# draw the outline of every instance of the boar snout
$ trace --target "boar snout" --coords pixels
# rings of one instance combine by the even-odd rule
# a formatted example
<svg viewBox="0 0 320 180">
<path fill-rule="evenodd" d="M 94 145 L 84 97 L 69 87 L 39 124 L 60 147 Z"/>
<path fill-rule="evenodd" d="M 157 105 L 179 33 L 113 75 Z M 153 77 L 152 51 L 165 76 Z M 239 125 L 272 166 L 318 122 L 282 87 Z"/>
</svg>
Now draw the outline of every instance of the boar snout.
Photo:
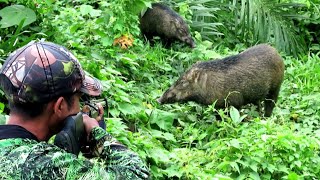
<svg viewBox="0 0 320 180">
<path fill-rule="evenodd" d="M 157 102 L 162 105 L 163 104 L 162 101 L 162 97 L 161 97 L 157 99 Z"/>
</svg>

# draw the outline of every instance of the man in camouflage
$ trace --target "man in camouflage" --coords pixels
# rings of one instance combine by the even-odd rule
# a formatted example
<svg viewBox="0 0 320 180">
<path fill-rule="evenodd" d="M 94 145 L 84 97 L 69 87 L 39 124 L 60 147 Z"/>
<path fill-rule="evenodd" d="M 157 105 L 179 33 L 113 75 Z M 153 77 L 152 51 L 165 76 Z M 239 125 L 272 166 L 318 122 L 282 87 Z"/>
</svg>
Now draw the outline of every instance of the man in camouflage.
<svg viewBox="0 0 320 180">
<path fill-rule="evenodd" d="M 100 128 L 96 119 L 91 118 L 87 115 L 83 115 L 83 122 L 90 146 L 92 147 L 92 159 L 88 159 L 83 156 L 77 156 L 47 142 L 51 137 L 62 129 L 66 118 L 72 115 L 77 114 L 80 110 L 79 100 L 82 93 L 95 96 L 101 94 L 101 85 L 99 81 L 95 79 L 85 75 L 78 61 L 73 54 L 63 47 L 53 43 L 45 42 L 32 42 L 17 50 L 10 55 L 4 63 L 0 72 L 0 84 L 9 101 L 10 115 L 6 125 L 0 125 L 0 179 L 149 179 L 149 174 L 148 169 L 140 158 L 134 153 L 119 143 L 109 134 L 104 129 Z M 101 120 L 103 113 L 103 108 L 99 106 L 100 115 L 96 118 Z"/>
</svg>

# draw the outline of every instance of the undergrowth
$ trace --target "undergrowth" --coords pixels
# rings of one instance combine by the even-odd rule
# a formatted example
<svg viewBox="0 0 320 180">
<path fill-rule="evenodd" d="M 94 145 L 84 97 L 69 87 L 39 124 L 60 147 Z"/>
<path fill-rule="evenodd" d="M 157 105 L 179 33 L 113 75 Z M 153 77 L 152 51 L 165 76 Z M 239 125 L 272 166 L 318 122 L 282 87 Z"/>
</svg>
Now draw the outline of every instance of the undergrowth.
<svg viewBox="0 0 320 180">
<path fill-rule="evenodd" d="M 82 1 L 70 2 L 32 1 L 24 4 L 33 9 L 40 18 L 36 22 L 31 31 L 12 27 L 5 29 L 6 40 L 10 41 L 10 46 L 0 46 L 1 60 L 18 45 L 23 45 L 28 38 L 29 33 L 34 34 L 33 38 L 41 38 L 61 44 L 72 50 L 78 58 L 85 70 L 101 80 L 104 88 L 103 96 L 108 99 L 110 109 L 106 115 L 107 130 L 121 142 L 139 154 L 148 165 L 154 179 L 293 179 L 316 179 L 320 176 L 319 159 L 320 137 L 320 95 L 319 91 L 320 79 L 319 54 L 310 53 L 296 58 L 282 54 L 285 64 L 285 77 L 280 92 L 278 101 L 271 117 L 267 119 L 257 112 L 256 107 L 252 105 L 245 106 L 242 110 L 231 107 L 224 109 L 216 109 L 213 104 L 209 106 L 204 106 L 191 102 L 179 104 L 159 105 L 156 101 L 169 86 L 176 81 L 180 75 L 194 63 L 198 61 L 221 58 L 238 53 L 249 47 L 239 44 L 231 49 L 223 45 L 202 39 L 202 35 L 196 31 L 191 31 L 198 45 L 194 50 L 177 43 L 170 48 L 165 50 L 160 42 L 151 47 L 139 33 L 137 12 L 150 5 L 150 1 L 142 0 L 89 1 Z M 6 118 L 6 103 L 3 99 L 0 104 L 1 120 L 3 124 Z M 117 40 L 125 40 L 127 48 L 122 48 L 113 42 Z M 15 41 L 15 37 L 23 37 Z M 184 9 L 189 7 L 185 4 Z"/>
</svg>

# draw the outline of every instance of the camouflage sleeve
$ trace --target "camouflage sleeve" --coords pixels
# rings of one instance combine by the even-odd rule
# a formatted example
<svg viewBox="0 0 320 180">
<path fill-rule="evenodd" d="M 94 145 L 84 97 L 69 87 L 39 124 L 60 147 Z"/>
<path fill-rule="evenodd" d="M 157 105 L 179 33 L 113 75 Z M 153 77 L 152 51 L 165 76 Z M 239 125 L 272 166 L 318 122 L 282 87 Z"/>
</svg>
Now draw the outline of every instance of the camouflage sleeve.
<svg viewBox="0 0 320 180">
<path fill-rule="evenodd" d="M 131 151 L 125 146 L 116 141 L 116 139 L 114 138 L 103 129 L 99 127 L 95 127 L 91 132 L 89 136 L 89 141 L 92 147 L 91 151 L 94 156 L 98 157 L 98 161 L 105 165 L 107 172 L 112 175 L 114 179 L 149 179 L 149 174 L 148 169 L 141 159 L 133 152 Z"/>
<path fill-rule="evenodd" d="M 19 159 L 17 162 L 21 162 L 22 166 L 22 174 L 20 175 L 16 174 L 17 179 L 68 179 L 72 180 L 77 179 L 88 179 L 92 180 L 111 179 L 127 180 L 149 179 L 150 174 L 149 174 L 148 169 L 141 159 L 133 152 L 129 150 L 123 145 L 119 143 L 113 138 L 106 131 L 99 127 L 93 129 L 90 135 L 92 145 L 94 145 L 93 151 L 98 157 L 89 159 L 66 152 L 54 145 L 50 145 L 46 143 L 39 143 L 35 146 L 32 146 L 31 152 L 27 153 L 18 153 Z M 23 149 L 21 150 L 29 151 L 27 148 Z M 18 158 L 13 157 L 14 161 Z"/>
</svg>

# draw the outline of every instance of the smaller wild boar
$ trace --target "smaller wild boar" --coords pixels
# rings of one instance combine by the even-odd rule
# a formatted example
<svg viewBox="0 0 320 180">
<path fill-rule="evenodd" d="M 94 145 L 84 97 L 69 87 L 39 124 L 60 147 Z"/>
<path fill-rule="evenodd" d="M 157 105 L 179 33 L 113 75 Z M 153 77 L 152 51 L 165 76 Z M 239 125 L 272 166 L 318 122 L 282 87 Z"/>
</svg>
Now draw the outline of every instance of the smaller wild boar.
<svg viewBox="0 0 320 180">
<path fill-rule="evenodd" d="M 201 104 L 209 105 L 216 101 L 215 108 L 222 108 L 229 105 L 239 108 L 244 105 L 252 103 L 259 107 L 260 101 L 264 101 L 264 107 L 266 117 L 270 116 L 277 100 L 280 88 L 284 75 L 284 64 L 282 59 L 274 48 L 266 44 L 261 44 L 252 47 L 239 54 L 227 57 L 223 59 L 204 62 L 197 62 L 178 79 L 158 100 L 160 104 L 177 102 L 194 101 Z"/>
<path fill-rule="evenodd" d="M 166 45 L 170 45 L 174 40 L 179 40 L 187 44 L 194 49 L 195 44 L 193 39 L 190 34 L 189 28 L 183 19 L 174 11 L 168 7 L 162 4 L 158 3 L 152 3 L 152 9 L 148 8 L 144 15 L 140 19 L 140 29 L 143 35 L 150 41 L 154 36 L 159 36 Z"/>
</svg>

